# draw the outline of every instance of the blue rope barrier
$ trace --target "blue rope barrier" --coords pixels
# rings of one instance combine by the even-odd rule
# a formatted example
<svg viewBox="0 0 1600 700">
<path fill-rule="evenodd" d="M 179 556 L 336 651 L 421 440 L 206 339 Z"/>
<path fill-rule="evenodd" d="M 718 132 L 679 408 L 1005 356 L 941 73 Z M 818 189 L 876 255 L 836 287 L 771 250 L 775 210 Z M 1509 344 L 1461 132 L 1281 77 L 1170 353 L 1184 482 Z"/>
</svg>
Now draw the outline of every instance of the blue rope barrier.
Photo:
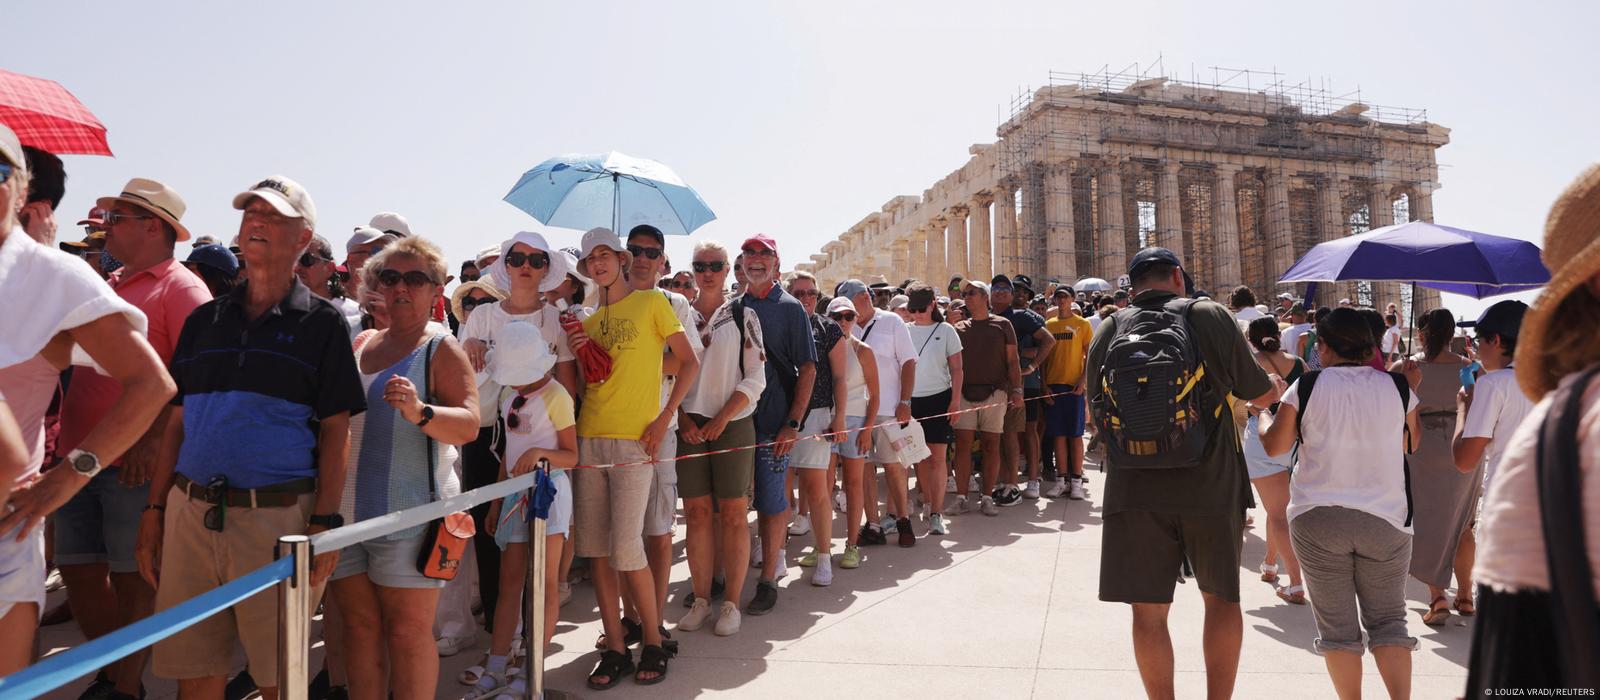
<svg viewBox="0 0 1600 700">
<path fill-rule="evenodd" d="M 208 592 L 144 619 L 51 657 L 0 680 L 0 698 L 35 698 L 100 669 L 107 664 L 164 639 L 277 584 L 292 575 L 293 561 L 289 558 L 283 558 Z"/>
</svg>

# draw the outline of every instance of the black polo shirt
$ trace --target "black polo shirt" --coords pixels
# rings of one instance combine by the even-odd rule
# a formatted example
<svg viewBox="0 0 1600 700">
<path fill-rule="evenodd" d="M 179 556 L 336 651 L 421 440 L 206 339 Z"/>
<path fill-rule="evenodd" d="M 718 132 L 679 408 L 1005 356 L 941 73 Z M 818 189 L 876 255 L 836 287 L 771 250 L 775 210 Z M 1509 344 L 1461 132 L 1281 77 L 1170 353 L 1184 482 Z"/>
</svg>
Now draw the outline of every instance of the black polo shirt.
<svg viewBox="0 0 1600 700">
<path fill-rule="evenodd" d="M 345 412 L 355 415 L 365 409 L 365 396 L 349 338 L 348 324 L 338 308 L 315 296 L 297 278 L 285 298 L 252 322 L 245 316 L 247 282 L 226 295 L 195 308 L 184 325 L 169 369 L 179 388 L 171 403 L 183 407 L 184 438 L 175 471 L 202 485 L 218 475 L 226 475 L 232 488 L 257 488 L 316 475 L 317 420 Z"/>
</svg>

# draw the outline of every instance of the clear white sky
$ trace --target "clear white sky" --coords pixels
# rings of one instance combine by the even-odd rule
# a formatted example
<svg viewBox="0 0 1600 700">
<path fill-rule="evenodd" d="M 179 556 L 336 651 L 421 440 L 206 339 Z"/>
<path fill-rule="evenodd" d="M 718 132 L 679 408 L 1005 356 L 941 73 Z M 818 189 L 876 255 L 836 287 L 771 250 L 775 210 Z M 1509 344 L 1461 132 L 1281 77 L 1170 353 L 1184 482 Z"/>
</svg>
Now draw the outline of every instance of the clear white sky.
<svg viewBox="0 0 1600 700">
<path fill-rule="evenodd" d="M 283 173 L 305 184 L 319 206 L 320 229 L 340 251 L 350 230 L 380 210 L 403 212 L 417 232 L 441 242 L 455 262 L 522 229 L 545 230 L 557 245 L 576 244 L 578 232 L 547 229 L 500 199 L 523 171 L 553 154 L 615 150 L 666 162 L 700 192 L 720 218 L 668 249 L 681 265 L 694 238 L 710 237 L 735 245 L 753 231 L 774 235 L 789 267 L 895 195 L 919 193 L 966 160 L 969 144 L 993 141 L 996 126 L 1018 90 L 1046 83 L 1049 71 L 1091 71 L 1163 60 L 1169 74 L 1218 66 L 1279 71 L 1289 78 L 1327 80 L 1338 93 L 1359 88 L 1367 102 L 1427 109 L 1430 120 L 1452 128 L 1451 143 L 1439 152 L 1442 187 L 1434 196 L 1437 222 L 1538 241 L 1550 202 L 1572 177 L 1600 154 L 1600 94 L 1593 89 L 1600 5 L 1590 2 L 1103 2 L 467 2 L 93 3 L 70 0 L 6 1 L 4 68 L 63 82 L 107 124 L 116 158 L 69 157 L 63 238 L 97 195 L 114 194 L 130 176 L 153 177 L 174 186 L 188 201 L 187 225 L 196 232 L 231 237 L 239 223 L 229 197 L 267 174 Z"/>
</svg>

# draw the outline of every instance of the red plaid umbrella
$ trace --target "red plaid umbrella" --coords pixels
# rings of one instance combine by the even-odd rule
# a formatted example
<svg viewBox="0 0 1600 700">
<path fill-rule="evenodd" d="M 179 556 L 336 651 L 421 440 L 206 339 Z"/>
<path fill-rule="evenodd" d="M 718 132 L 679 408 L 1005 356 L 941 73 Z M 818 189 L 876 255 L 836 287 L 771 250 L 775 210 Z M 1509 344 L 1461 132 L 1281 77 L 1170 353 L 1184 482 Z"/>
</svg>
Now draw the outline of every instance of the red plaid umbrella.
<svg viewBox="0 0 1600 700">
<path fill-rule="evenodd" d="M 55 154 L 113 155 L 106 140 L 106 128 L 78 99 L 58 83 L 0 69 L 0 121 L 16 133 L 22 144 Z"/>
</svg>

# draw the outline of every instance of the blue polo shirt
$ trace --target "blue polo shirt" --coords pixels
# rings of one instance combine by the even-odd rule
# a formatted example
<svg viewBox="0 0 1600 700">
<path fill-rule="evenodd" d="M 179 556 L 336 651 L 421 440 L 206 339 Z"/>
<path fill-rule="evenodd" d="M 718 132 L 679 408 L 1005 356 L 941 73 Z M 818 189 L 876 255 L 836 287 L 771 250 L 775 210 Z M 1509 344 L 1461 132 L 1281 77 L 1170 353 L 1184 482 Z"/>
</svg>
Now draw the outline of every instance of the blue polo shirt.
<svg viewBox="0 0 1600 700">
<path fill-rule="evenodd" d="M 998 314 L 1012 323 L 1016 336 L 1019 352 L 1039 347 L 1034 335 L 1038 330 L 1045 327 L 1044 319 L 1038 314 L 1030 309 L 1013 307 Z M 1024 389 L 1042 389 L 1040 372 L 1034 371 L 1023 378 Z M 1032 361 L 1039 364 L 1045 359 L 1035 357 Z"/>
<path fill-rule="evenodd" d="M 181 331 L 170 369 L 179 390 L 171 403 L 183 408 L 184 440 L 177 459 L 176 472 L 201 485 L 220 475 L 226 475 L 231 488 L 258 488 L 317 475 L 316 450 L 318 420 L 342 413 L 358 414 L 365 409 L 364 393 L 343 314 L 329 302 L 315 296 L 297 279 L 283 300 L 253 321 L 245 317 L 248 282 L 229 294 L 199 306 L 190 314 Z"/>
<path fill-rule="evenodd" d="M 761 396 L 754 414 L 754 422 L 758 439 L 773 438 L 786 424 L 799 370 L 805 363 L 816 363 L 816 353 L 809 319 L 804 307 L 798 300 L 784 291 L 780 285 L 775 284 L 765 296 L 758 296 L 752 291 L 742 297 L 745 307 L 756 314 L 760 322 L 766 353 L 766 387 Z"/>
</svg>

